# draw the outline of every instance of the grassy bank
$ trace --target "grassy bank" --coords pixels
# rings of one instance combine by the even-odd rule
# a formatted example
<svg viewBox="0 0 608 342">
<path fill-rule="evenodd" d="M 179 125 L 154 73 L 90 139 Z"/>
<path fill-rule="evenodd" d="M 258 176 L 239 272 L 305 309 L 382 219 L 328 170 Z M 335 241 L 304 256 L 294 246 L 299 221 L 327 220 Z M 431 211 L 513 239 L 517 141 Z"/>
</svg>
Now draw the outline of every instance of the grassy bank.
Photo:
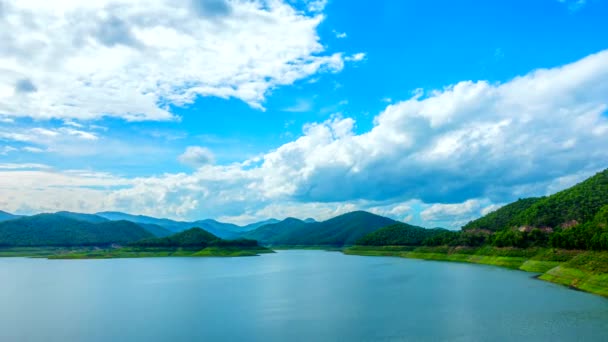
<svg viewBox="0 0 608 342">
<path fill-rule="evenodd" d="M 53 255 L 64 253 L 92 251 L 95 248 L 89 247 L 0 247 L 0 257 L 27 257 L 42 258 L 46 258 Z"/>
<path fill-rule="evenodd" d="M 608 252 L 577 251 L 539 248 L 524 249 L 487 247 L 475 248 L 451 247 L 442 246 L 438 247 L 381 246 L 354 246 L 344 250 L 344 254 L 371 256 L 393 256 L 428 260 L 443 261 L 464 262 L 499 266 L 531 272 L 540 273 L 539 279 L 571 287 L 577 289 L 608 297 Z"/>
<path fill-rule="evenodd" d="M 240 248 L 230 247 L 210 247 L 203 249 L 169 248 L 145 248 L 133 247 L 99 250 L 75 251 L 60 253 L 48 256 L 49 259 L 98 259 L 121 258 L 135 258 L 158 257 L 231 257 L 254 256 L 265 253 L 271 253 L 275 252 L 267 248 L 266 247 L 244 247 Z"/>
</svg>

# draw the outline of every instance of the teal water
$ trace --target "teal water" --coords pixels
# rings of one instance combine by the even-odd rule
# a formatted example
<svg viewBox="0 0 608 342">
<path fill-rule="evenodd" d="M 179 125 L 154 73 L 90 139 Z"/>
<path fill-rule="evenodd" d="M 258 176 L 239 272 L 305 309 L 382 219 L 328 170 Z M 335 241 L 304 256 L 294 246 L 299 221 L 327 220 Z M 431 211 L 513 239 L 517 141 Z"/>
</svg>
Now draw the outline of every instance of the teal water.
<svg viewBox="0 0 608 342">
<path fill-rule="evenodd" d="M 246 258 L 166 258 L 87 260 L 57 260 L 14 258 L 0 258 L 0 341 L 341 341 L 543 341 L 608 341 L 608 299 L 533 279 L 529 273 L 488 266 L 383 257 L 346 256 L 335 252 L 311 251 L 282 251 L 275 254 Z"/>
</svg>

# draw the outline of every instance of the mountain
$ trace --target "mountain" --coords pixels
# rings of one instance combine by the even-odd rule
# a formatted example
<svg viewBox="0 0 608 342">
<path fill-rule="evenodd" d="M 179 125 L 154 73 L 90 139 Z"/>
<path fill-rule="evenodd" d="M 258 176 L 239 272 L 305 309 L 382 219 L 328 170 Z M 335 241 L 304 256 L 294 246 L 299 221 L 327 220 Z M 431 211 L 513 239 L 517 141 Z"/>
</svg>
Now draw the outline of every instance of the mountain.
<svg viewBox="0 0 608 342">
<path fill-rule="evenodd" d="M 137 223 L 152 224 L 160 226 L 170 231 L 177 232 L 182 231 L 188 229 L 192 227 L 191 223 L 187 222 L 170 220 L 171 219 L 160 218 L 162 219 L 141 215 L 133 215 L 120 212 L 100 212 L 95 215 L 100 216 L 112 221 L 125 220 Z"/>
<path fill-rule="evenodd" d="M 569 188 L 549 196 L 540 198 L 532 198 L 516 201 L 464 226 L 463 229 L 483 228 L 494 231 L 515 227 L 527 226 L 540 228 L 545 227 L 555 228 L 572 226 L 583 223 L 590 222 L 603 206 L 608 205 L 608 169 L 600 172 L 584 181 Z"/>
<path fill-rule="evenodd" d="M 318 222 L 313 218 L 307 218 L 303 220 L 305 221 L 303 222 L 309 223 L 313 223 Z"/>
<path fill-rule="evenodd" d="M 140 226 L 157 237 L 164 237 L 172 235 L 175 232 L 172 232 L 165 228 L 161 226 L 153 224 L 142 223 L 138 223 L 136 224 Z"/>
<path fill-rule="evenodd" d="M 124 244 L 153 237 L 151 233 L 133 222 L 125 221 L 110 221 L 94 223 L 78 220 L 58 214 L 39 214 L 37 215 L 0 222 L 0 245 L 9 246 L 76 246 L 95 245 Z"/>
<path fill-rule="evenodd" d="M 87 214 L 79 213 L 64 211 L 60 211 L 55 213 L 55 215 L 58 215 L 64 217 L 82 221 L 93 223 L 98 223 L 110 221 L 108 219 L 97 215 L 91 214 Z"/>
<path fill-rule="evenodd" d="M 98 223 L 112 221 L 102 216 L 92 214 L 86 214 L 64 211 L 54 213 L 57 215 L 82 221 L 93 223 Z M 149 223 L 135 223 L 138 225 L 154 235 L 154 236 L 161 237 L 167 236 L 172 234 L 172 232 L 158 225 Z M 123 220 L 126 221 L 133 222 L 128 220 Z"/>
<path fill-rule="evenodd" d="M 134 246 L 138 247 L 173 248 L 203 249 L 210 246 L 217 247 L 253 247 L 257 246 L 257 241 L 253 240 L 240 239 L 236 240 L 224 240 L 203 229 L 195 227 L 179 233 L 177 233 L 167 237 L 144 239 L 130 244 Z"/>
<path fill-rule="evenodd" d="M 424 240 L 448 232 L 448 230 L 440 228 L 429 229 L 400 222 L 377 230 L 376 231 L 366 235 L 356 241 L 356 245 L 383 246 L 414 246 L 421 245 Z"/>
<path fill-rule="evenodd" d="M 243 235 L 246 238 L 257 240 L 264 244 L 275 245 L 319 245 L 338 246 L 351 245 L 361 237 L 380 228 L 396 223 L 394 220 L 377 215 L 362 211 L 357 211 L 349 213 L 321 222 L 307 222 L 293 218 L 288 218 L 278 223 L 265 225 Z"/>
<path fill-rule="evenodd" d="M 190 247 L 203 248 L 220 239 L 218 237 L 200 228 L 195 227 L 166 237 L 158 238 L 152 238 L 138 241 L 130 244 L 134 246 L 147 247 Z"/>
<path fill-rule="evenodd" d="M 519 199 L 515 202 L 504 206 L 480 218 L 470 222 L 461 228 L 464 230 L 485 229 L 495 231 L 509 228 L 514 218 L 522 212 L 529 208 L 534 204 L 543 199 L 534 197 L 533 198 Z"/>
<path fill-rule="evenodd" d="M 7 212 L 3 211 L 0 210 L 0 222 L 15 219 L 20 217 L 22 216 L 12 214 Z"/>
<path fill-rule="evenodd" d="M 292 236 L 296 236 L 299 231 L 309 229 L 310 225 L 301 220 L 291 217 L 279 222 L 264 225 L 243 235 L 246 238 L 253 239 L 265 244 L 282 243 L 289 240 Z"/>
<path fill-rule="evenodd" d="M 272 224 L 280 222 L 280 220 L 272 218 L 262 221 L 253 223 L 243 226 L 241 230 L 245 232 L 257 229 L 258 228 L 265 225 Z"/>
<path fill-rule="evenodd" d="M 191 227 L 198 227 L 203 229 L 221 238 L 226 239 L 232 239 L 238 237 L 242 231 L 241 227 L 233 224 L 220 222 L 212 219 L 206 219 L 204 220 L 195 221 L 190 223 Z"/>
<path fill-rule="evenodd" d="M 141 224 L 151 224 L 159 226 L 173 232 L 180 232 L 195 227 L 199 227 L 223 239 L 232 239 L 240 237 L 246 232 L 257 228 L 266 224 L 278 222 L 276 219 L 272 219 L 255 223 L 242 227 L 234 224 L 221 222 L 211 219 L 200 220 L 191 222 L 170 220 L 162 217 L 161 219 L 142 215 L 133 215 L 120 212 L 100 212 L 95 215 L 111 220 L 126 220 Z"/>
</svg>

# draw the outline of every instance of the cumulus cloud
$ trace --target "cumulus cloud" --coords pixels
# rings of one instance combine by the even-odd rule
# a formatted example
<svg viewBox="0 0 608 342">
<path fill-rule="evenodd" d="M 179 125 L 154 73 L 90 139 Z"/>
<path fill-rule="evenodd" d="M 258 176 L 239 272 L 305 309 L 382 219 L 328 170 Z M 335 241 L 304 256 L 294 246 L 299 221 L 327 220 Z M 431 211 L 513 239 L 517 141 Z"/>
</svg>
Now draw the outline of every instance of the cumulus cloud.
<svg viewBox="0 0 608 342">
<path fill-rule="evenodd" d="M 266 95 L 271 88 L 289 84 L 320 72 L 336 72 L 344 67 L 344 59 L 341 53 L 326 54 L 316 30 L 323 17 L 319 12 L 324 8 L 326 1 L 310 1 L 306 4 L 310 12 L 300 12 L 284 1 L 166 0 L 105 0 L 89 2 L 75 1 L 50 2 L 42 0 L 3 2 L 0 36 L 0 113 L 6 116 L 27 116 L 39 119 L 59 118 L 94 119 L 104 116 L 118 117 L 128 120 L 170 120 L 176 118 L 169 110 L 169 105 L 182 105 L 194 101 L 198 95 L 240 99 L 253 107 L 262 109 Z"/>
<path fill-rule="evenodd" d="M 366 58 L 366 54 L 364 53 L 357 53 L 350 56 L 345 57 L 346 62 L 347 61 L 351 61 L 358 62 L 363 60 Z"/>
<path fill-rule="evenodd" d="M 178 160 L 182 163 L 190 166 L 197 167 L 213 163 L 215 158 L 211 150 L 205 147 L 195 146 L 190 146 L 186 148 L 185 152 L 178 157 Z"/>
<path fill-rule="evenodd" d="M 347 38 L 347 33 L 343 32 L 339 32 L 335 30 L 333 30 L 334 35 L 335 33 L 336 38 L 340 39 Z"/>
<path fill-rule="evenodd" d="M 357 135 L 353 118 L 334 116 L 323 122 L 306 124 L 300 137 L 254 159 L 228 165 L 203 165 L 193 172 L 132 179 L 126 187 L 109 192 L 104 198 L 106 205 L 133 212 L 183 218 L 222 217 L 243 220 L 265 213 L 272 215 L 298 213 L 297 208 L 313 208 L 305 215 L 317 218 L 311 211 L 333 213 L 337 208 L 378 210 L 414 222 L 418 220 L 432 222 L 450 221 L 452 225 L 464 223 L 496 203 L 506 203 L 521 197 L 546 194 L 563 188 L 606 167 L 608 134 L 608 50 L 561 67 L 536 70 L 503 83 L 492 84 L 484 81 L 463 81 L 438 90 L 418 91 L 409 99 L 389 105 L 375 117 L 373 129 Z"/>
</svg>

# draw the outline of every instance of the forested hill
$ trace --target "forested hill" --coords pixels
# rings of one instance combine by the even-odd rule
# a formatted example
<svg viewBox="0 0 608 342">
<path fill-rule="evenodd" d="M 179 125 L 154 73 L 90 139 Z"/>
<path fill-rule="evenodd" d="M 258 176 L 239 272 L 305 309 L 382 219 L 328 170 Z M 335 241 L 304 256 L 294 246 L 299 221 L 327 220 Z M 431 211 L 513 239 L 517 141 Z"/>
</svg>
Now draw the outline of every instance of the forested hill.
<svg viewBox="0 0 608 342">
<path fill-rule="evenodd" d="M 95 245 L 124 244 L 155 236 L 135 223 L 125 221 L 111 221 L 96 223 L 87 222 L 56 214 L 41 214 L 0 222 L 0 246 L 80 246 Z"/>
<path fill-rule="evenodd" d="M 19 218 L 21 216 L 11 214 L 7 212 L 0 210 L 0 222 L 13 219 Z"/>
<path fill-rule="evenodd" d="M 354 244 L 359 238 L 380 228 L 396 223 L 396 221 L 388 218 L 363 211 L 357 211 L 349 213 L 321 222 L 307 222 L 293 218 L 289 218 L 274 224 L 265 225 L 244 235 L 244 237 L 257 240 L 264 244 L 270 245 L 303 246 L 323 245 L 324 246 L 342 246 Z"/>
<path fill-rule="evenodd" d="M 416 246 L 421 245 L 423 241 L 443 233 L 448 232 L 448 230 L 440 228 L 428 229 L 421 227 L 415 226 L 400 222 L 380 229 L 365 236 L 356 241 L 356 245 L 379 246 Z"/>
<path fill-rule="evenodd" d="M 562 226 L 566 227 L 591 221 L 603 206 L 608 205 L 608 168 L 590 178 L 572 187 L 547 197 L 519 200 L 481 218 L 471 222 L 464 226 L 464 230 L 478 228 L 496 231 L 508 228 L 525 226 L 558 228 Z"/>
<path fill-rule="evenodd" d="M 193 227 L 199 227 L 221 238 L 228 239 L 234 239 L 249 231 L 257 228 L 265 224 L 279 222 L 274 219 L 270 219 L 263 221 L 250 224 L 242 227 L 234 224 L 221 222 L 210 219 L 199 220 L 190 222 L 184 221 L 177 221 L 164 218 L 158 218 L 140 215 L 135 215 L 119 212 L 100 212 L 95 215 L 111 220 L 128 220 L 139 224 L 146 225 L 152 224 L 163 228 L 173 233 L 184 231 Z"/>
<path fill-rule="evenodd" d="M 462 227 L 463 230 L 478 229 L 484 229 L 496 231 L 508 228 L 512 225 L 513 219 L 534 204 L 543 199 L 544 198 L 532 197 L 533 198 L 520 199 L 514 202 L 504 206 L 482 217 L 468 223 Z"/>
<path fill-rule="evenodd" d="M 168 236 L 167 237 L 146 239 L 131 243 L 132 246 L 143 247 L 172 248 L 188 248 L 203 249 L 210 246 L 221 247 L 254 247 L 258 245 L 257 241 L 244 239 L 230 240 L 224 240 L 198 227 L 194 227 L 185 231 Z"/>
</svg>

